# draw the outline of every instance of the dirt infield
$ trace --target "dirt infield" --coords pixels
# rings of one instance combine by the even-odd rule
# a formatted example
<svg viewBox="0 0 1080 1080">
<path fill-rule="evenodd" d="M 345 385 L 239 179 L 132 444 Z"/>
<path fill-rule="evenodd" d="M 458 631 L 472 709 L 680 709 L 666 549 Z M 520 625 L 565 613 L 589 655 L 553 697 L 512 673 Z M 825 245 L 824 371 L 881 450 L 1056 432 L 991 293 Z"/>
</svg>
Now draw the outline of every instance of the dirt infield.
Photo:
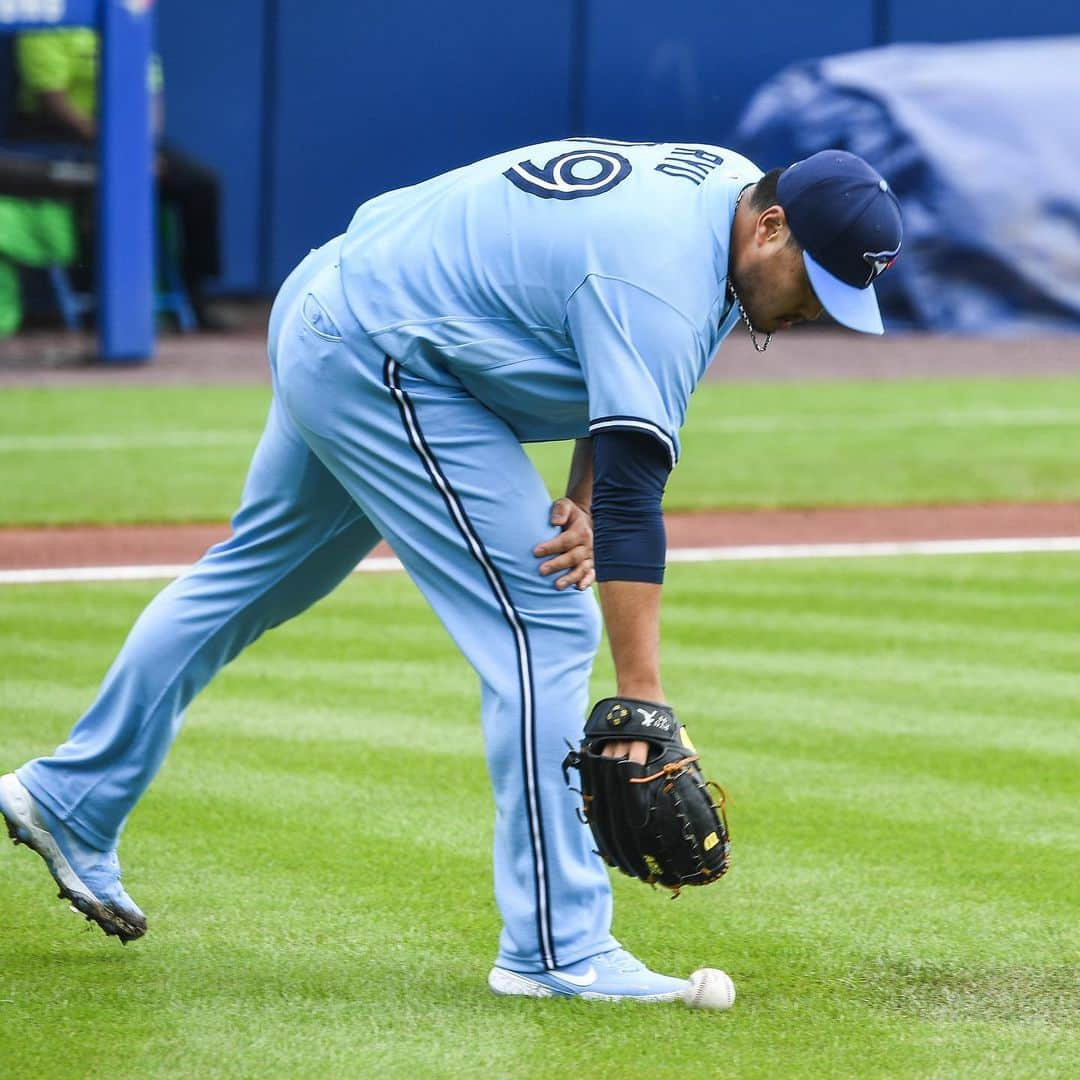
<svg viewBox="0 0 1080 1080">
<path fill-rule="evenodd" d="M 672 548 L 882 541 L 905 541 L 1072 536 L 1080 535 L 1080 503 L 1051 504 L 1035 503 L 924 507 L 883 507 L 672 514 L 667 517 L 669 544 Z M 227 523 L 191 525 L 161 525 L 0 529 L 0 570 L 189 563 L 195 561 L 206 548 L 229 535 Z M 388 555 L 388 549 L 381 545 L 375 554 Z"/>
</svg>

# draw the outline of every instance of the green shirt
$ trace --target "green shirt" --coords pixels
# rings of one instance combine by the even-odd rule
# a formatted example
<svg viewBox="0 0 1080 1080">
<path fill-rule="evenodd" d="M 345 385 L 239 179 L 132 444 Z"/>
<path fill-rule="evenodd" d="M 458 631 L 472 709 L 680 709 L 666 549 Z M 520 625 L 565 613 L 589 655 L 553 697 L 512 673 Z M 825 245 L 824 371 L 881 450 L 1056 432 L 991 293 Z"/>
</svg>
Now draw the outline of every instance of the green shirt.
<svg viewBox="0 0 1080 1080">
<path fill-rule="evenodd" d="M 19 79 L 19 111 L 31 115 L 39 111 L 41 93 L 60 91 L 66 93 L 73 106 L 92 118 L 96 114 L 98 85 L 98 33 L 90 28 L 66 29 L 23 32 L 17 35 L 15 48 Z M 151 61 L 148 80 L 151 93 L 161 93 L 163 82 L 160 60 L 155 54 Z"/>
</svg>

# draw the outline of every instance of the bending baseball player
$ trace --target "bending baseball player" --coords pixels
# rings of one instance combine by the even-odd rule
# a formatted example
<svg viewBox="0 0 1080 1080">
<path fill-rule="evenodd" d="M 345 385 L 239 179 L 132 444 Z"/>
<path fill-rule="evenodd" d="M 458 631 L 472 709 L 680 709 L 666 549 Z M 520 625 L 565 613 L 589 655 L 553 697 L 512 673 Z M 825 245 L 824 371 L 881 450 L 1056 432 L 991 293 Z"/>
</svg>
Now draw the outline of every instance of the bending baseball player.
<svg viewBox="0 0 1080 1080">
<path fill-rule="evenodd" d="M 146 933 L 146 918 L 122 887 L 116 849 L 127 818 L 160 767 L 196 694 L 245 646 L 329 593 L 384 536 L 482 679 L 482 731 L 495 800 L 495 889 L 503 926 L 489 985 L 496 993 L 664 1001 L 680 996 L 686 981 L 650 971 L 612 937 L 608 861 L 631 874 L 675 888 L 715 880 L 727 866 L 728 838 L 716 789 L 707 786 L 662 687 L 658 652 L 665 537 L 661 501 L 692 392 L 718 346 L 741 319 L 763 350 L 773 332 L 826 312 L 855 331 L 883 332 L 872 283 L 900 251 L 902 216 L 889 186 L 862 159 L 827 151 L 765 176 L 749 161 L 722 147 L 571 139 L 511 151 L 362 204 L 346 232 L 310 254 L 284 282 L 268 325 L 274 398 L 229 537 L 159 595 L 138 619 L 92 705 L 60 748 L 0 779 L 0 807 L 12 837 L 42 855 L 63 896 L 107 932 L 127 942 Z M 567 495 L 553 503 L 520 444 L 538 440 L 576 440 Z M 595 581 L 615 663 L 616 693 L 593 710 L 582 742 L 589 675 L 602 630 Z"/>
</svg>

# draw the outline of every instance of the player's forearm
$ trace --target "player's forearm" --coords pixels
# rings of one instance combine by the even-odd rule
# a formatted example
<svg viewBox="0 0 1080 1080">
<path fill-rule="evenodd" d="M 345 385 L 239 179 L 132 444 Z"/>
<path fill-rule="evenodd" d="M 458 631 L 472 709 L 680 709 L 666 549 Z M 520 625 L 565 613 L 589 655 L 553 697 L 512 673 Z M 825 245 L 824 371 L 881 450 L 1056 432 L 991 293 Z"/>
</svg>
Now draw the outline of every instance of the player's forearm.
<svg viewBox="0 0 1080 1080">
<path fill-rule="evenodd" d="M 570 471 L 567 485 L 566 496 L 587 512 L 591 513 L 593 482 L 593 449 L 591 436 L 576 440 L 571 462 Z"/>
<path fill-rule="evenodd" d="M 662 586 L 654 583 L 635 581 L 604 581 L 597 586 L 616 672 L 617 695 L 660 703 L 665 701 L 660 678 L 660 613 Z"/>
<path fill-rule="evenodd" d="M 606 431 L 595 436 L 594 546 L 599 594 L 615 666 L 618 695 L 663 703 L 659 661 L 660 605 L 666 543 L 662 509 L 663 490 L 671 466 L 664 448 L 651 435 L 638 432 Z"/>
</svg>

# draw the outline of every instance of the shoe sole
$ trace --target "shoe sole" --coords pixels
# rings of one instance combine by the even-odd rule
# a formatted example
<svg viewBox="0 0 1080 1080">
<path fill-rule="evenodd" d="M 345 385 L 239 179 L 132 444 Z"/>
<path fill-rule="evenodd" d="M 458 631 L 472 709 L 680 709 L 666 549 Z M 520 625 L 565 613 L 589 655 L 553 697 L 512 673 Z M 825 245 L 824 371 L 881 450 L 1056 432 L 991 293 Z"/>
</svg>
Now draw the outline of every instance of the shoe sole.
<svg viewBox="0 0 1080 1080">
<path fill-rule="evenodd" d="M 147 928 L 145 922 L 135 922 L 110 904 L 99 901 L 79 877 L 61 851 L 49 832 L 36 823 L 28 795 L 13 773 L 0 778 L 0 788 L 6 798 L 0 804 L 0 814 L 4 819 L 9 837 L 16 846 L 25 846 L 41 857 L 59 888 L 58 898 L 69 901 L 72 911 L 99 925 L 106 935 L 118 937 L 122 945 L 143 936 Z"/>
<path fill-rule="evenodd" d="M 563 998 L 574 998 L 587 1001 L 658 1003 L 677 1001 L 683 999 L 683 991 L 678 991 L 669 993 L 646 995 L 625 995 L 605 994 L 589 991 L 561 993 L 552 988 L 529 978 L 525 975 L 497 967 L 492 967 L 488 977 L 488 986 L 492 993 L 498 996 L 518 996 L 538 998 L 558 997 Z"/>
</svg>

